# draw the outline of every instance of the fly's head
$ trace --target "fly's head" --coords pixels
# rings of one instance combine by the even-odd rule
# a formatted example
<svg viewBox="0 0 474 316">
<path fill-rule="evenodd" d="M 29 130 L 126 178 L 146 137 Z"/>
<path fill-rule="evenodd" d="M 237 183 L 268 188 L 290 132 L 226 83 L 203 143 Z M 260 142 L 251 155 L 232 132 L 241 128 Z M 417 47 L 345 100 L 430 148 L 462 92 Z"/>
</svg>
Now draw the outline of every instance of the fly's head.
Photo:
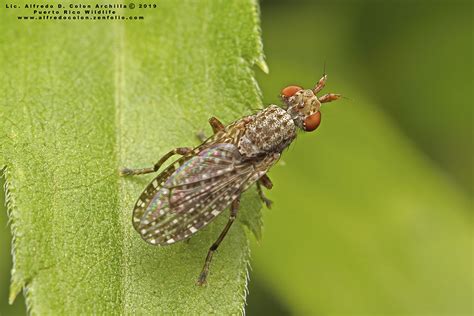
<svg viewBox="0 0 474 316">
<path fill-rule="evenodd" d="M 331 93 L 318 97 L 317 93 L 323 89 L 328 75 L 324 75 L 313 89 L 305 89 L 299 86 L 288 86 L 283 89 L 281 93 L 281 99 L 285 102 L 287 111 L 291 116 L 298 127 L 305 131 L 313 131 L 318 127 L 321 121 L 321 115 L 320 108 L 323 103 L 330 102 L 338 99 L 341 95 Z"/>
<path fill-rule="evenodd" d="M 321 118 L 320 111 L 321 103 L 318 98 L 311 89 L 304 89 L 298 86 L 288 86 L 282 90 L 282 98 L 285 102 L 287 106 L 287 111 L 291 116 L 298 127 L 306 131 L 310 131 L 314 130 L 319 126 Z"/>
</svg>

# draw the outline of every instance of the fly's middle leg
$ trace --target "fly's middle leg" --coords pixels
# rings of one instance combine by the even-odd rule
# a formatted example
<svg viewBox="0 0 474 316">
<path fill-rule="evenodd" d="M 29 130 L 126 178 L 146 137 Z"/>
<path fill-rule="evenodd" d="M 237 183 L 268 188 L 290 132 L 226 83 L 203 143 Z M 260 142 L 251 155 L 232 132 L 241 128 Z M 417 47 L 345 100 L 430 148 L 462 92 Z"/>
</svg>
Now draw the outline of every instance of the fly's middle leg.
<svg viewBox="0 0 474 316">
<path fill-rule="evenodd" d="M 219 236 L 209 249 L 203 268 L 198 278 L 197 285 L 204 285 L 206 282 L 207 276 L 209 273 L 210 264 L 214 253 L 217 249 L 225 237 L 236 217 L 239 208 L 240 202 L 240 195 L 231 204 L 230 212 L 230 216 L 228 222 Z"/>
<path fill-rule="evenodd" d="M 262 189 L 262 186 L 266 188 L 267 189 L 271 189 L 273 186 L 273 184 L 270 179 L 267 175 L 263 175 L 257 182 L 256 184 L 257 186 L 257 191 L 261 200 L 264 202 L 268 209 L 269 208 L 270 209 L 273 202 L 265 196 L 265 195 Z"/>
<path fill-rule="evenodd" d="M 169 152 L 165 155 L 156 163 L 155 163 L 153 167 L 136 169 L 125 168 L 121 168 L 119 171 L 120 175 L 123 176 L 136 175 L 152 173 L 158 171 L 161 166 L 162 166 L 164 162 L 174 155 L 178 154 L 181 155 L 186 155 L 192 152 L 193 149 L 189 147 L 181 147 L 174 149 Z"/>
<path fill-rule="evenodd" d="M 212 129 L 213 129 L 214 134 L 225 129 L 225 127 L 223 123 L 219 121 L 216 117 L 211 117 L 209 120 L 209 124 L 210 124 Z"/>
<path fill-rule="evenodd" d="M 225 127 L 223 123 L 215 117 L 211 117 L 209 120 L 209 123 L 212 129 L 214 134 L 225 129 Z M 197 134 L 198 139 L 202 142 L 204 142 L 207 138 L 203 132 L 202 131 Z"/>
</svg>

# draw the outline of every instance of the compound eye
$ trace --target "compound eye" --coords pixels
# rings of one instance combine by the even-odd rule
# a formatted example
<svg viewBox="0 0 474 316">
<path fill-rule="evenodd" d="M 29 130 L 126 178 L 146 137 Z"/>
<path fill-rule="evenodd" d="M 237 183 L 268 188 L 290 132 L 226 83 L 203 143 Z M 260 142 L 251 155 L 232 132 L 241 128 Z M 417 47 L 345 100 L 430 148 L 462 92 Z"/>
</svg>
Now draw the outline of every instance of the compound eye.
<svg viewBox="0 0 474 316">
<path fill-rule="evenodd" d="M 312 131 L 316 129 L 320 124 L 321 120 L 321 114 L 319 111 L 305 118 L 304 123 L 303 127 L 305 131 Z"/>
<path fill-rule="evenodd" d="M 288 98 L 292 96 L 299 91 L 303 90 L 303 88 L 299 86 L 286 86 L 281 92 L 282 96 Z"/>
</svg>

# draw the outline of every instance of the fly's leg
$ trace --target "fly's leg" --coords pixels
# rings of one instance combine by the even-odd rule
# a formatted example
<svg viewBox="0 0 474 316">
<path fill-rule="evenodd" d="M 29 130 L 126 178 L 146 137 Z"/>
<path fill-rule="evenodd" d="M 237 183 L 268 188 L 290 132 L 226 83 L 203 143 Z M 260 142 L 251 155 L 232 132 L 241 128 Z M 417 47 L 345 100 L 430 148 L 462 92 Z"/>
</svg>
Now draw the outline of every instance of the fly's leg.
<svg viewBox="0 0 474 316">
<path fill-rule="evenodd" d="M 271 189 L 273 186 L 273 184 L 270 179 L 267 175 L 263 175 L 257 182 L 257 191 L 261 200 L 263 201 L 268 209 L 270 209 L 273 202 L 265 196 L 265 195 L 262 189 L 262 186 L 266 188 L 267 189 Z"/>
<path fill-rule="evenodd" d="M 212 258 L 214 253 L 217 249 L 225 237 L 236 217 L 239 208 L 240 200 L 240 195 L 231 204 L 229 220 L 221 233 L 217 239 L 212 245 L 209 249 L 203 268 L 198 278 L 197 285 L 203 285 L 206 283 L 206 279 L 209 273 L 209 269 Z"/>
<path fill-rule="evenodd" d="M 210 124 L 212 129 L 213 129 L 214 134 L 218 133 L 219 131 L 223 131 L 225 128 L 224 124 L 221 122 L 215 117 L 211 117 L 209 120 L 209 124 Z"/>
<path fill-rule="evenodd" d="M 271 209 L 271 206 L 273 202 L 271 200 L 267 198 L 262 189 L 261 186 L 260 182 L 257 182 L 257 191 L 261 200 L 263 201 L 268 209 Z"/>
<path fill-rule="evenodd" d="M 205 132 L 201 131 L 197 133 L 196 136 L 200 142 L 200 143 L 204 143 L 207 139 L 207 136 L 203 133 Z"/>
<path fill-rule="evenodd" d="M 225 127 L 223 123 L 219 121 L 216 117 L 211 117 L 209 120 L 209 124 L 210 124 L 214 134 L 225 129 Z M 198 139 L 203 143 L 207 138 L 203 132 L 202 131 L 197 134 Z"/>
<path fill-rule="evenodd" d="M 337 100 L 342 96 L 339 94 L 338 94 L 329 93 L 324 95 L 317 99 L 322 103 L 325 103 Z"/>
<path fill-rule="evenodd" d="M 121 176 L 137 175 L 144 174 L 152 173 L 158 171 L 165 161 L 171 157 L 176 154 L 182 155 L 186 155 L 192 152 L 193 149 L 189 147 L 180 147 L 173 150 L 172 150 L 162 157 L 153 167 L 137 169 L 123 168 L 120 169 L 119 172 Z"/>
</svg>

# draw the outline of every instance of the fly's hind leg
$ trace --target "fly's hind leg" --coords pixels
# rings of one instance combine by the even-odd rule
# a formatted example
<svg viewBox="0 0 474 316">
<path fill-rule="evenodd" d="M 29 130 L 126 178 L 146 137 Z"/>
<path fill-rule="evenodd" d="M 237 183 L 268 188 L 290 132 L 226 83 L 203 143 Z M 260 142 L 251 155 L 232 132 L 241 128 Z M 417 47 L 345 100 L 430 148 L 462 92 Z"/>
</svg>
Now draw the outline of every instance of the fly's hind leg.
<svg viewBox="0 0 474 316">
<path fill-rule="evenodd" d="M 273 202 L 265 196 L 265 195 L 262 189 L 262 186 L 266 188 L 267 189 L 271 189 L 273 186 L 273 184 L 268 176 L 265 173 L 257 182 L 257 191 L 261 200 L 263 201 L 268 209 L 270 209 Z"/>
<path fill-rule="evenodd" d="M 209 249 L 203 268 L 198 278 L 197 285 L 205 285 L 207 277 L 209 273 L 210 264 L 214 253 L 217 249 L 225 237 L 236 217 L 239 208 L 240 202 L 240 195 L 232 202 L 230 210 L 230 216 L 228 222 L 219 236 Z"/>
<path fill-rule="evenodd" d="M 169 152 L 165 155 L 156 163 L 155 163 L 153 167 L 137 169 L 123 168 L 119 169 L 119 174 L 122 176 L 136 175 L 152 173 L 158 171 L 161 166 L 162 166 L 164 162 L 174 155 L 176 154 L 181 155 L 186 155 L 192 152 L 193 148 L 187 147 L 180 147 L 175 149 L 174 149 Z"/>
<path fill-rule="evenodd" d="M 219 121 L 216 117 L 212 117 L 209 119 L 209 123 L 212 129 L 214 134 L 225 129 L 225 127 L 223 123 Z M 198 139 L 202 142 L 204 142 L 207 138 L 203 132 L 202 131 L 197 134 Z"/>
</svg>

